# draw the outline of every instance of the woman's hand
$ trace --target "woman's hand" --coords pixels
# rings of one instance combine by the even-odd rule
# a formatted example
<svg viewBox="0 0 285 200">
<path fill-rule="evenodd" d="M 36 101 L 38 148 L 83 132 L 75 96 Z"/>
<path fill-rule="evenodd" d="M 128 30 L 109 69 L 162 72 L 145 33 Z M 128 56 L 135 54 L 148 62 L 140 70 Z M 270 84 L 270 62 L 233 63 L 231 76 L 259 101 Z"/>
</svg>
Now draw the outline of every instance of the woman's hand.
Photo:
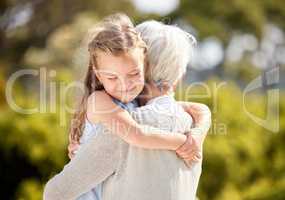
<svg viewBox="0 0 285 200">
<path fill-rule="evenodd" d="M 202 160 L 202 142 L 203 144 L 202 137 L 199 135 L 193 135 L 190 133 L 187 134 L 187 139 L 183 145 L 179 147 L 176 151 L 176 153 L 178 156 L 178 157 L 182 158 L 187 166 L 190 167 L 196 162 L 198 162 Z"/>
<path fill-rule="evenodd" d="M 71 137 L 69 137 L 68 153 L 68 157 L 71 159 L 74 157 L 80 146 L 79 142 L 74 140 L 73 141 Z"/>
</svg>

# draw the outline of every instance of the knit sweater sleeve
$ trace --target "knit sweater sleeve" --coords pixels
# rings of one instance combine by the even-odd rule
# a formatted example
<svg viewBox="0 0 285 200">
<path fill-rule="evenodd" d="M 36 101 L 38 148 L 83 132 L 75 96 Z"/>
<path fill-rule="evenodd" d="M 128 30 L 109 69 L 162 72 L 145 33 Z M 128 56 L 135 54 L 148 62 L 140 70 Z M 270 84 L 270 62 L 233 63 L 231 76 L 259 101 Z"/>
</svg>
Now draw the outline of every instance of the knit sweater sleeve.
<svg viewBox="0 0 285 200">
<path fill-rule="evenodd" d="M 89 142 L 82 146 L 75 157 L 67 164 L 66 164 L 61 172 L 48 181 L 44 188 L 43 199 L 46 200 L 69 200 L 74 199 L 84 193 L 90 190 L 113 174 L 116 170 L 117 165 L 120 158 L 118 137 L 112 134 L 104 132 L 106 133 L 101 133 L 92 138 Z"/>
</svg>

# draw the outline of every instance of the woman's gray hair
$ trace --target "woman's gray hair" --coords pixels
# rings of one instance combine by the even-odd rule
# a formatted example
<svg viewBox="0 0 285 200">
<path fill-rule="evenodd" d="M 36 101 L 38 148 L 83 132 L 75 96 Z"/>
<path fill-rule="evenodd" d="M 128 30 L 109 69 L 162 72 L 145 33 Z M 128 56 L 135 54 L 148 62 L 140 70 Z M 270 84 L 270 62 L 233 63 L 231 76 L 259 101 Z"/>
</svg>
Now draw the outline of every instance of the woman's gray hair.
<svg viewBox="0 0 285 200">
<path fill-rule="evenodd" d="M 162 23 L 157 21 L 151 20 L 142 23 L 136 26 L 136 29 L 140 34 L 142 38 L 147 44 L 147 58 L 148 64 L 146 74 L 146 80 L 150 81 L 159 82 L 166 82 L 172 86 L 176 81 L 180 79 L 185 72 L 190 61 L 192 60 L 194 47 L 196 43 L 196 39 L 190 34 L 176 26 L 172 25 L 166 25 Z"/>
</svg>

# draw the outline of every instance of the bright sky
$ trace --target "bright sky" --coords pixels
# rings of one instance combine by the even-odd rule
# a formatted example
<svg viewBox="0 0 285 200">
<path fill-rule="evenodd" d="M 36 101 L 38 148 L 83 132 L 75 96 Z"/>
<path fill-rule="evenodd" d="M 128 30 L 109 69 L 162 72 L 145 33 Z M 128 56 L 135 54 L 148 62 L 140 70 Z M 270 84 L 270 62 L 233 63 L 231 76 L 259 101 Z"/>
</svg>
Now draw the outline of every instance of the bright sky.
<svg viewBox="0 0 285 200">
<path fill-rule="evenodd" d="M 178 0 L 132 0 L 134 4 L 136 7 L 140 12 L 150 14 L 148 13 L 153 13 L 161 15 L 166 15 L 175 10 L 179 5 L 180 1 Z"/>
</svg>

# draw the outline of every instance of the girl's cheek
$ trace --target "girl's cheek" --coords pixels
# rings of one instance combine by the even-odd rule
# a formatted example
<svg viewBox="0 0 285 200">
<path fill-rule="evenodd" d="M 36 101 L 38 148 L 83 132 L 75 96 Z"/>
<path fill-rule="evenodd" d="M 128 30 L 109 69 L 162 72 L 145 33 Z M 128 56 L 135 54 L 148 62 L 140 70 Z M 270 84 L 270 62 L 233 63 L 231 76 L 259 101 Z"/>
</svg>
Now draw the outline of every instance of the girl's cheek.
<svg viewBox="0 0 285 200">
<path fill-rule="evenodd" d="M 105 80 L 102 80 L 102 83 L 106 91 L 107 91 L 111 96 L 113 92 L 114 94 L 114 89 L 116 88 L 116 84 L 112 83 L 114 82 L 107 79 L 103 79 Z"/>
<path fill-rule="evenodd" d="M 143 75 L 142 77 L 139 78 L 137 82 L 137 85 L 140 90 L 142 90 L 145 84 L 145 80 Z"/>
<path fill-rule="evenodd" d="M 112 92 L 116 90 L 117 86 L 117 84 L 113 82 L 109 82 L 107 85 L 107 86 L 110 92 L 111 90 Z"/>
<path fill-rule="evenodd" d="M 143 77 L 138 77 L 134 82 L 135 85 L 141 87 L 143 84 L 144 86 L 144 77 L 142 76 Z"/>
<path fill-rule="evenodd" d="M 140 82 L 144 82 L 145 80 L 144 75 L 145 74 L 141 72 L 139 78 L 138 78 Z"/>
<path fill-rule="evenodd" d="M 144 76 L 142 76 L 138 79 L 137 84 L 141 87 L 143 87 L 145 83 L 145 81 Z"/>
<path fill-rule="evenodd" d="M 105 87 L 104 87 L 106 92 L 110 95 L 114 97 L 115 95 L 116 97 L 116 90 L 112 87 L 110 85 Z"/>
</svg>

